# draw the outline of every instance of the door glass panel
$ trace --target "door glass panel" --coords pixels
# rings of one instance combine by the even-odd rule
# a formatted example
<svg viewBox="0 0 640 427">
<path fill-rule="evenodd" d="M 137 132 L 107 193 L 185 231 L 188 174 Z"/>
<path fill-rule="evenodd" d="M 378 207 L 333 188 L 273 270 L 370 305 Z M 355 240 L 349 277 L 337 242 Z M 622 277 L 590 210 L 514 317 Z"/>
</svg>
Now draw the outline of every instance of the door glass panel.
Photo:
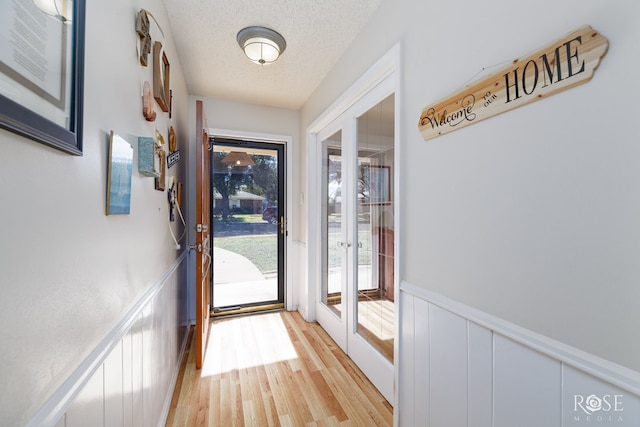
<svg viewBox="0 0 640 427">
<path fill-rule="evenodd" d="M 279 150 L 263 148 L 255 143 L 242 146 L 222 145 L 214 142 L 212 155 L 213 243 L 214 249 L 213 260 L 213 305 L 216 315 L 257 306 L 284 303 L 282 260 L 283 240 L 279 222 L 283 214 L 280 210 L 280 186 Z"/>
<path fill-rule="evenodd" d="M 330 137 L 322 142 L 322 216 L 323 220 L 322 229 L 322 251 L 323 255 L 322 264 L 322 286 L 321 301 L 337 315 L 341 316 L 342 307 L 343 257 L 344 253 L 342 240 L 343 228 L 342 205 L 342 132 L 338 131 Z"/>
<path fill-rule="evenodd" d="M 357 128 L 358 178 L 355 183 L 356 187 L 357 241 L 356 249 L 357 253 L 357 332 L 389 359 L 393 361 L 394 317 L 394 208 L 393 187 L 394 165 L 394 98 L 392 94 L 357 119 Z"/>
</svg>

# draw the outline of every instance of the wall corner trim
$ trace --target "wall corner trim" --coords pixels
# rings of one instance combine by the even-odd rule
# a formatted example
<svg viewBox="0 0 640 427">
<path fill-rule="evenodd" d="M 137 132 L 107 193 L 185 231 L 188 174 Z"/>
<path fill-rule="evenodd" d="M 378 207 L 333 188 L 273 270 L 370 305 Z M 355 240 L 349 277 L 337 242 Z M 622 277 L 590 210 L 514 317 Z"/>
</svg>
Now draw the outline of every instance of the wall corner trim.
<svg viewBox="0 0 640 427">
<path fill-rule="evenodd" d="M 71 405 L 98 368 L 100 368 L 113 349 L 129 330 L 148 303 L 158 294 L 167 280 L 187 257 L 188 250 L 184 250 L 181 255 L 177 258 L 163 274 L 156 283 L 151 286 L 110 332 L 40 408 L 26 425 L 26 427 L 32 427 L 55 426 Z"/>
<path fill-rule="evenodd" d="M 425 301 L 466 319 L 527 347 L 558 360 L 564 364 L 571 366 L 620 388 L 635 395 L 640 397 L 640 373 L 601 358 L 529 330 L 459 302 L 406 281 L 402 281 L 400 285 L 400 291 Z"/>
</svg>

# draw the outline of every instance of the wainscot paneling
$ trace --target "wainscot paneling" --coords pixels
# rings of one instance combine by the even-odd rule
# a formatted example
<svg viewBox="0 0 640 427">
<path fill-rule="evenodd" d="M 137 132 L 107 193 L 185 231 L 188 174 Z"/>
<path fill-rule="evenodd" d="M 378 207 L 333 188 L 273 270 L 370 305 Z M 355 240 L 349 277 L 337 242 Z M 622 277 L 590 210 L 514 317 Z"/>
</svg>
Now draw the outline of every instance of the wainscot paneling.
<svg viewBox="0 0 640 427">
<path fill-rule="evenodd" d="M 441 426 L 450 425 L 465 425 L 468 416 L 467 409 L 467 386 L 468 371 L 467 356 L 468 349 L 466 320 L 436 306 L 430 306 L 429 311 L 428 333 L 430 338 L 429 346 L 430 378 L 429 386 L 430 404 L 429 418 L 432 424 Z"/>
<path fill-rule="evenodd" d="M 574 427 L 591 425 L 625 427 L 640 427 L 640 374 L 570 347 L 404 281 L 400 290 L 399 378 L 399 404 L 398 425 L 402 427 L 418 426 L 423 427 Z"/>
<path fill-rule="evenodd" d="M 150 288 L 113 330 L 41 409 L 26 426 L 87 427 L 149 427 L 164 426 L 179 368 L 181 356 L 186 344 L 189 326 L 187 299 L 188 284 L 186 278 L 188 252 L 184 251 L 155 285 Z"/>
<path fill-rule="evenodd" d="M 398 382 L 401 386 L 398 390 L 397 414 L 393 414 L 399 425 L 414 426 L 416 416 L 421 416 L 421 419 L 425 419 L 427 412 L 418 414 L 419 409 L 428 402 L 428 389 L 417 392 L 414 387 L 424 384 L 428 384 L 428 377 L 425 373 L 429 364 L 426 358 L 419 359 L 424 369 L 415 369 L 415 361 L 419 352 L 415 347 L 416 341 L 414 336 L 423 336 L 415 331 L 415 326 L 417 321 L 416 317 L 422 312 L 415 309 L 414 302 L 419 300 L 406 293 L 400 293 L 399 303 L 400 322 L 402 326 L 399 330 L 400 335 L 399 342 L 404 344 L 402 351 L 398 352 Z M 423 405 L 417 405 L 415 399 L 416 394 L 424 400 Z M 417 341 L 424 344 L 424 341 Z"/>
</svg>

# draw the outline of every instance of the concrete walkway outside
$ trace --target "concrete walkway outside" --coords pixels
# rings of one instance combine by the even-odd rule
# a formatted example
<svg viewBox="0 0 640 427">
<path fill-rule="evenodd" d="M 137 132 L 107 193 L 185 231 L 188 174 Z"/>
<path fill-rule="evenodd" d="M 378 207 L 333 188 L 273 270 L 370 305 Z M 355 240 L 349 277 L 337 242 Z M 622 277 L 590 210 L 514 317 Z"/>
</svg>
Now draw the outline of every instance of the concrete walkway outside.
<svg viewBox="0 0 640 427">
<path fill-rule="evenodd" d="M 237 253 L 214 246 L 213 250 L 214 284 L 219 284 L 249 281 L 264 280 L 264 276 L 254 264 L 247 258 Z"/>
<path fill-rule="evenodd" d="M 277 278 L 266 278 L 250 260 L 240 254 L 220 248 L 214 247 L 213 264 L 214 288 L 213 303 L 214 307 L 225 307 L 258 302 L 277 300 Z"/>
</svg>

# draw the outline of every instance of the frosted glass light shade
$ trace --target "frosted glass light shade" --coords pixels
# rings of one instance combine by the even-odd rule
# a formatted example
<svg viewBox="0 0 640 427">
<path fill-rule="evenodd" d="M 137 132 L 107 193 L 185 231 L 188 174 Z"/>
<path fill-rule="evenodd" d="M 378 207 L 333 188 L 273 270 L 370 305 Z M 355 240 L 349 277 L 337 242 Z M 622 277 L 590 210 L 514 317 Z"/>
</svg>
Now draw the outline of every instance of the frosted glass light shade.
<svg viewBox="0 0 640 427">
<path fill-rule="evenodd" d="M 286 41 L 280 34 L 270 29 L 263 27 L 253 26 L 242 29 L 237 35 L 237 39 L 238 43 L 250 60 L 255 63 L 263 65 L 275 62 L 284 51 L 286 47 Z"/>
</svg>

